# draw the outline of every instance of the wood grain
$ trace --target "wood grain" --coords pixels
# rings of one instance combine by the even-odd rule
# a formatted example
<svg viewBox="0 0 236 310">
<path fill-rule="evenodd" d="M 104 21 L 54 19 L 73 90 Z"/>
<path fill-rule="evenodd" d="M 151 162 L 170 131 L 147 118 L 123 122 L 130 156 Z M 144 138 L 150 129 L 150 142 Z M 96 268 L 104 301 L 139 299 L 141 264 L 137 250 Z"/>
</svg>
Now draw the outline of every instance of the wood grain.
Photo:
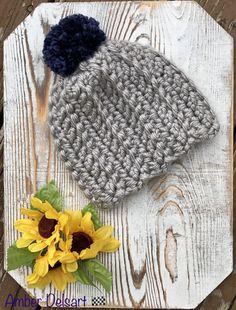
<svg viewBox="0 0 236 310">
<path fill-rule="evenodd" d="M 224 137 L 223 133 L 214 149 L 210 143 L 206 148 L 197 147 L 195 151 L 198 155 L 191 154 L 183 161 L 176 163 L 166 177 L 149 183 L 141 194 L 134 197 L 113 214 L 102 214 L 105 220 L 120 228 L 117 234 L 123 241 L 123 249 L 107 263 L 119 269 L 115 283 L 116 290 L 108 299 L 111 305 L 137 306 L 171 307 L 176 305 L 176 294 L 182 290 L 182 303 L 188 299 L 195 303 L 216 286 L 225 270 L 220 261 L 215 261 L 216 254 L 224 243 L 220 257 L 229 257 L 231 253 L 224 255 L 229 246 L 231 228 L 227 226 L 231 213 L 229 204 L 223 205 L 227 200 L 226 193 L 221 193 L 219 205 L 216 194 L 212 191 L 211 174 L 223 189 L 226 178 L 221 172 L 228 173 L 230 168 L 229 153 L 230 142 L 226 140 L 220 157 L 218 157 L 217 149 Z M 15 58 L 15 84 L 11 85 L 11 105 L 6 115 L 14 115 L 9 132 L 10 139 L 6 141 L 5 148 L 14 152 L 19 162 L 9 157 L 6 162 L 14 169 L 7 171 L 8 177 L 7 204 L 15 205 L 20 194 L 22 199 L 28 196 L 36 187 L 52 177 L 58 181 L 67 197 L 67 204 L 81 205 L 86 201 L 76 190 L 75 184 L 70 181 L 60 160 L 56 157 L 49 134 L 45 127 L 49 79 L 48 72 L 40 71 L 38 58 L 40 43 L 27 32 L 33 31 L 33 26 L 30 22 L 15 30 L 19 40 L 11 39 L 9 50 L 12 54 L 7 59 Z M 101 16 L 98 5 L 91 7 L 90 14 L 98 18 L 112 38 L 148 41 L 185 71 L 211 100 L 213 105 L 228 102 L 228 109 L 230 105 L 230 80 L 226 73 L 232 73 L 226 63 L 219 62 L 216 72 L 211 72 L 211 67 L 208 62 L 210 55 L 215 61 L 226 56 L 227 44 L 232 44 L 231 40 L 216 42 L 212 49 L 207 50 L 206 57 L 203 62 L 199 54 L 193 65 L 192 61 L 194 52 L 187 44 L 181 47 L 184 40 L 181 36 L 186 35 L 186 29 L 192 28 L 189 18 L 193 14 L 195 23 L 202 24 L 197 18 L 196 9 L 192 4 L 189 10 L 185 3 L 172 5 L 168 4 L 168 10 L 158 2 L 147 5 L 111 3 L 105 5 Z M 222 30 L 205 17 L 208 29 L 214 29 L 205 34 L 205 39 L 216 38 Z M 52 23 L 62 14 L 69 14 L 75 9 L 75 5 L 67 4 L 63 12 L 58 8 L 49 19 Z M 10 217 L 8 225 L 12 225 L 14 218 L 20 215 L 13 210 L 7 210 Z M 198 64 L 203 72 L 208 71 L 206 77 L 195 77 Z M 225 125 L 225 134 L 227 129 L 227 111 L 223 110 L 222 119 Z M 208 164 L 209 159 L 205 154 L 210 150 L 214 164 Z M 114 13 L 117 17 L 117 24 L 105 12 Z M 184 25 L 176 35 L 173 31 L 176 25 Z M 223 68 L 225 80 L 214 83 L 221 75 Z M 228 99 L 220 90 L 227 85 Z M 148 15 L 148 21 L 157 19 L 160 23 L 156 24 L 144 21 Z M 142 235 L 141 226 L 146 227 L 147 235 Z M 205 52 L 206 46 L 203 41 L 199 48 Z M 16 235 L 5 236 L 8 243 Z M 212 273 L 218 273 L 218 278 L 211 280 Z M 173 51 L 172 44 L 177 44 L 177 53 Z M 205 188 L 199 188 L 198 184 L 204 181 Z M 196 36 L 192 35 L 191 40 L 196 43 Z M 33 17 L 41 19 L 41 15 L 36 16 L 37 10 Z M 203 281 L 212 283 L 205 287 Z M 81 3 L 80 10 L 87 10 Z M 129 17 L 132 21 L 127 25 L 126 21 Z M 209 87 L 208 78 L 213 77 Z M 24 281 L 23 273 L 19 280 Z M 173 25 L 167 24 L 174 19 Z M 199 295 L 192 298 L 196 291 Z M 8 195 L 16 190 L 15 195 Z M 195 168 L 201 166 L 200 172 Z M 209 204 L 204 203 L 207 197 Z M 223 47 L 222 52 L 216 50 Z M 143 213 L 143 219 L 138 215 Z M 154 295 L 158 291 L 158 298 Z M 211 270 L 212 263 L 215 269 Z M 130 231 L 125 231 L 128 226 Z M 23 83 L 23 87 L 17 87 Z M 14 66 L 7 60 L 9 65 Z M 218 204 L 213 206 L 214 201 Z M 185 258 L 181 257 L 184 252 Z M 180 37 L 182 42 L 178 43 Z"/>
</svg>

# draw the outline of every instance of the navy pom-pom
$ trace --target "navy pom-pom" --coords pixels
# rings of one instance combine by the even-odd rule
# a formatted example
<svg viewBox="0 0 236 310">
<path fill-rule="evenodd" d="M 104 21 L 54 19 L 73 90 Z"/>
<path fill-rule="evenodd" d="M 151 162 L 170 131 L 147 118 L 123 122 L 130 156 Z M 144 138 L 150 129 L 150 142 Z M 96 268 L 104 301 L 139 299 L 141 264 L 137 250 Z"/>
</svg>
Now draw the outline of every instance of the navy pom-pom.
<svg viewBox="0 0 236 310">
<path fill-rule="evenodd" d="M 52 71 L 63 76 L 67 76 L 74 72 L 80 62 L 91 57 L 103 41 L 105 41 L 106 37 L 105 33 L 99 28 L 99 23 L 93 18 L 85 16 L 81 14 L 75 14 L 61 19 L 58 25 L 53 26 L 47 35 L 44 42 L 43 53 L 44 62 L 50 67 Z"/>
</svg>

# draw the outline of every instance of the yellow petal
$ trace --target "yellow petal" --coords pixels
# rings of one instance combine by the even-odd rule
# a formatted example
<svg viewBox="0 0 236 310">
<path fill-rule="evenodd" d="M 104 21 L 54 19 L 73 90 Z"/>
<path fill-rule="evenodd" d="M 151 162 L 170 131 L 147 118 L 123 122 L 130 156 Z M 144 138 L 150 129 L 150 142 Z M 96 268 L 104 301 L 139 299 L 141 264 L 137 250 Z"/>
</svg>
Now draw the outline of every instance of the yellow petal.
<svg viewBox="0 0 236 310">
<path fill-rule="evenodd" d="M 59 243 L 59 247 L 62 251 L 66 251 L 66 242 L 62 239 L 60 239 Z"/>
<path fill-rule="evenodd" d="M 64 272 L 60 269 L 62 268 L 58 268 L 54 270 L 52 270 L 51 275 L 52 284 L 53 284 L 55 288 L 59 291 L 64 291 L 67 285 L 67 277 L 66 279 Z"/>
<path fill-rule="evenodd" d="M 77 261 L 80 257 L 79 256 L 79 253 L 75 251 L 72 252 L 73 254 Z"/>
<path fill-rule="evenodd" d="M 93 223 L 91 219 L 91 215 L 92 216 L 90 212 L 86 212 L 84 216 L 82 217 L 81 221 L 81 225 L 82 229 L 86 232 L 92 232 L 94 231 L 94 227 Z"/>
<path fill-rule="evenodd" d="M 31 288 L 38 288 L 43 289 L 51 282 L 50 273 L 50 271 L 47 275 L 46 273 L 46 276 L 42 278 L 39 277 L 37 281 L 34 283 L 28 283 L 28 287 Z"/>
<path fill-rule="evenodd" d="M 67 221 L 67 223 L 64 227 L 64 233 L 66 237 L 67 239 L 70 233 L 70 225 Z"/>
<path fill-rule="evenodd" d="M 34 221 L 30 219 L 20 219 L 15 221 L 14 225 L 17 230 L 21 232 L 29 232 L 27 231 L 31 230 L 35 231 L 37 228 L 38 222 Z"/>
<path fill-rule="evenodd" d="M 66 240 L 66 242 L 62 239 L 60 238 L 59 244 L 59 248 L 63 251 L 65 252 L 70 251 L 72 244 L 72 236 Z"/>
<path fill-rule="evenodd" d="M 34 220 L 28 219 L 18 219 L 20 220 L 16 220 L 14 225 L 16 226 L 23 225 L 35 226 L 35 222 L 36 223 Z"/>
<path fill-rule="evenodd" d="M 66 249 L 67 251 L 71 250 L 73 238 L 72 237 L 66 240 Z"/>
<path fill-rule="evenodd" d="M 32 229 L 27 229 L 29 230 L 25 233 L 30 234 L 36 236 L 37 236 L 37 240 L 39 238 L 40 240 L 41 237 L 38 231 L 38 225 Z"/>
<path fill-rule="evenodd" d="M 27 239 L 36 239 L 34 240 L 39 239 L 39 235 L 37 231 L 37 229 L 33 230 L 35 231 L 30 230 L 29 232 L 23 233 L 24 238 Z"/>
<path fill-rule="evenodd" d="M 64 264 L 73 263 L 75 260 L 76 262 L 76 259 L 74 255 L 72 254 L 74 253 L 68 252 L 70 253 L 66 253 L 60 258 L 60 262 Z"/>
<path fill-rule="evenodd" d="M 56 212 L 57 213 L 59 213 L 55 210 L 57 209 L 54 209 L 52 205 L 47 201 L 46 201 L 42 204 L 44 204 L 44 208 L 48 209 L 47 210 L 47 211 L 52 210 Z"/>
<path fill-rule="evenodd" d="M 48 256 L 51 260 L 52 259 L 56 251 L 55 243 L 53 241 L 48 247 Z"/>
<path fill-rule="evenodd" d="M 67 273 L 66 266 L 66 264 L 62 264 L 61 267 L 62 271 L 65 273 Z"/>
<path fill-rule="evenodd" d="M 82 216 L 82 215 L 81 211 L 74 211 L 68 210 L 65 212 L 69 217 L 69 221 L 67 226 L 69 226 L 66 228 L 69 228 L 69 233 L 72 234 L 75 232 L 77 232 L 79 227 L 80 227 Z"/>
<path fill-rule="evenodd" d="M 117 249 L 118 251 L 118 249 L 120 245 L 120 241 L 112 237 L 113 238 L 109 238 L 107 242 L 105 244 L 101 250 L 103 252 L 115 252 Z"/>
<path fill-rule="evenodd" d="M 21 208 L 21 214 L 23 215 L 27 215 L 29 217 L 37 219 L 38 221 L 42 218 L 43 214 L 39 211 L 26 208 Z"/>
<path fill-rule="evenodd" d="M 37 283 L 37 286 L 35 286 L 41 289 L 41 290 L 45 288 L 51 281 L 49 274 L 48 274 L 44 277 L 39 279 Z"/>
<path fill-rule="evenodd" d="M 113 227 L 111 226 L 104 226 L 95 231 L 94 236 L 93 234 L 94 240 L 102 239 L 106 239 L 110 237 L 113 231 Z"/>
<path fill-rule="evenodd" d="M 39 279 L 39 275 L 38 277 L 37 273 L 33 272 L 31 275 L 27 276 L 27 282 L 28 284 L 32 284 L 36 283 Z"/>
<path fill-rule="evenodd" d="M 54 256 L 52 258 L 48 257 L 48 261 L 51 267 L 54 267 L 55 263 L 60 259 L 63 253 L 64 252 L 58 251 L 57 250 L 54 254 Z"/>
<path fill-rule="evenodd" d="M 67 272 L 71 272 L 71 273 L 76 271 L 78 269 L 78 265 L 76 260 L 75 262 L 71 263 L 69 263 L 65 264 L 66 270 Z"/>
<path fill-rule="evenodd" d="M 64 273 L 65 280 L 66 278 L 67 283 L 71 283 L 75 282 L 75 280 L 74 276 L 70 273 L 66 273 L 65 275 Z"/>
<path fill-rule="evenodd" d="M 48 273 L 49 269 L 48 263 L 47 256 L 42 256 L 38 258 L 37 257 L 34 268 L 35 273 L 39 275 L 41 277 L 43 277 Z"/>
<path fill-rule="evenodd" d="M 55 209 L 51 209 L 45 212 L 45 214 L 46 218 L 51 219 L 59 220 L 58 219 L 59 217 L 57 211 Z"/>
<path fill-rule="evenodd" d="M 68 215 L 66 214 L 61 214 L 59 217 L 59 221 L 58 219 L 60 226 L 61 231 L 67 223 L 68 221 Z"/>
<path fill-rule="evenodd" d="M 79 256 L 80 260 L 81 258 L 82 260 L 96 257 L 98 253 L 104 246 L 106 242 L 106 240 L 98 240 L 100 241 L 95 241 L 89 248 L 82 250 Z"/>
<path fill-rule="evenodd" d="M 48 246 L 49 245 L 54 241 L 54 243 L 57 243 L 59 241 L 60 237 L 59 230 L 58 232 L 58 227 L 56 224 L 55 229 L 51 236 L 45 240 L 45 242 Z"/>
<path fill-rule="evenodd" d="M 35 197 L 31 197 L 31 203 L 32 207 L 37 209 L 43 213 L 44 213 L 48 210 L 44 203 L 39 199 Z"/>
<path fill-rule="evenodd" d="M 16 242 L 16 244 L 17 248 L 22 248 L 27 247 L 34 241 L 36 240 L 34 239 L 26 239 L 23 237 L 19 238 Z"/>
<path fill-rule="evenodd" d="M 91 249 L 87 248 L 86 250 L 85 248 L 82 252 L 81 250 L 80 257 L 81 260 L 87 259 L 94 258 L 97 256 L 98 253 L 99 252 L 94 249 L 90 248 Z"/>
<path fill-rule="evenodd" d="M 64 278 L 67 283 L 71 283 L 75 282 L 75 277 L 74 279 L 73 273 L 64 273 Z"/>
<path fill-rule="evenodd" d="M 28 249 L 32 252 L 36 252 L 40 251 L 48 246 L 47 245 L 45 242 L 35 242 L 37 243 L 33 243 L 29 245 Z"/>
</svg>

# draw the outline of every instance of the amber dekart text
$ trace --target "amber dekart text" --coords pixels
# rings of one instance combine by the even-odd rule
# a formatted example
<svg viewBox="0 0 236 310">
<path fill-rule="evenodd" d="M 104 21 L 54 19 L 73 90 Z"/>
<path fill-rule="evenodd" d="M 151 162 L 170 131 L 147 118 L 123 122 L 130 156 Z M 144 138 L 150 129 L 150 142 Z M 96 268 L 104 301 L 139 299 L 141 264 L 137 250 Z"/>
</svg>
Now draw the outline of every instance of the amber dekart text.
<svg viewBox="0 0 236 310">
<path fill-rule="evenodd" d="M 46 300 L 42 300 L 42 298 L 32 298 L 26 295 L 26 294 L 22 297 L 15 297 L 11 294 L 8 294 L 8 295 L 5 301 L 5 307 L 20 307 L 24 308 L 35 307 L 39 304 L 43 306 L 50 307 L 54 306 L 59 307 L 85 307 L 87 302 L 87 300 L 86 296 L 74 298 L 67 298 L 64 293 L 63 293 L 59 299 L 55 294 L 51 293 L 50 293 L 46 295 Z"/>
</svg>

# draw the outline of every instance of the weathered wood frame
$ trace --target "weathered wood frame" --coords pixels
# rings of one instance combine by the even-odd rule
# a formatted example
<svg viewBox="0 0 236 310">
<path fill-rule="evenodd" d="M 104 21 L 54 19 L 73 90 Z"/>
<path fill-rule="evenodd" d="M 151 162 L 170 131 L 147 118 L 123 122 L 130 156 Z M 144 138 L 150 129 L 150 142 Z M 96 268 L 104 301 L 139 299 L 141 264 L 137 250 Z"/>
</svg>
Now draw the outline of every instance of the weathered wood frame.
<svg viewBox="0 0 236 310">
<path fill-rule="evenodd" d="M 104 222 L 113 224 L 116 228 L 116 234 L 123 242 L 123 246 L 119 253 L 109 258 L 104 256 L 104 262 L 114 270 L 114 291 L 107 298 L 108 306 L 121 306 L 166 307 L 193 308 L 232 271 L 232 121 L 233 45 L 232 38 L 218 25 L 194 2 L 178 1 L 174 3 L 158 2 L 126 3 L 70 3 L 42 5 L 13 32 L 5 42 L 5 222 L 5 247 L 11 244 L 18 235 L 12 228 L 14 220 L 19 217 L 19 205 L 28 200 L 29 196 L 36 188 L 52 178 L 56 180 L 66 198 L 65 205 L 75 208 L 84 204 L 86 200 L 69 177 L 55 151 L 46 123 L 48 93 L 50 84 L 50 75 L 43 65 L 40 53 L 44 35 L 49 28 L 45 22 L 48 18 L 50 25 L 58 21 L 61 15 L 79 11 L 97 18 L 110 37 L 148 42 L 163 53 L 188 75 L 205 95 L 216 112 L 221 124 L 220 134 L 213 140 L 198 146 L 184 158 L 173 165 L 168 173 L 148 183 L 142 191 L 126 200 L 119 208 L 109 213 L 101 210 Z M 22 272 L 11 272 L 12 276 L 24 287 L 26 270 Z M 91 296 L 99 293 L 84 288 L 83 293 Z M 76 287 L 67 292 L 70 297 L 76 297 Z M 40 292 L 36 290 L 35 295 L 40 296 Z M 201 47 L 201 55 L 196 47 Z M 39 23 L 43 20 L 43 28 Z"/>
</svg>

